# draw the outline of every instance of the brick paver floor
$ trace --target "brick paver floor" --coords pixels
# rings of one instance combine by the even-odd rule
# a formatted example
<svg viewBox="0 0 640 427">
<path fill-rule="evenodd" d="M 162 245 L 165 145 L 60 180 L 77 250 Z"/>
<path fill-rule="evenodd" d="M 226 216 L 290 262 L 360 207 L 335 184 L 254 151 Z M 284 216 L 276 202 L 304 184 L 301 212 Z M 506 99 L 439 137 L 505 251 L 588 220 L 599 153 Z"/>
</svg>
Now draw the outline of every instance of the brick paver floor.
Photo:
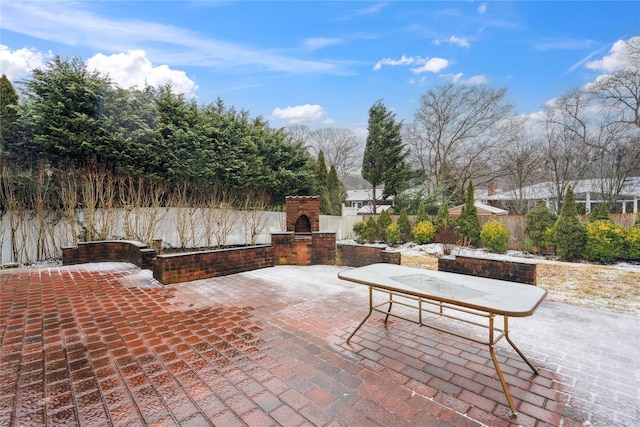
<svg viewBox="0 0 640 427">
<path fill-rule="evenodd" d="M 337 273 L 346 267 L 318 266 L 283 266 L 166 287 L 155 282 L 149 273 L 126 263 L 106 263 L 0 272 L 0 426 L 82 425 L 151 426 L 275 426 L 509 426 L 639 426 L 639 317 L 545 302 L 531 318 L 512 320 L 512 336 L 541 372 L 537 377 L 506 344 L 499 343 L 498 355 L 520 415 L 515 423 L 509 419 L 509 409 L 485 347 L 400 320 L 391 320 L 385 329 L 381 316 L 374 315 L 347 345 L 344 340 L 367 312 L 367 287 L 337 280 Z"/>
</svg>

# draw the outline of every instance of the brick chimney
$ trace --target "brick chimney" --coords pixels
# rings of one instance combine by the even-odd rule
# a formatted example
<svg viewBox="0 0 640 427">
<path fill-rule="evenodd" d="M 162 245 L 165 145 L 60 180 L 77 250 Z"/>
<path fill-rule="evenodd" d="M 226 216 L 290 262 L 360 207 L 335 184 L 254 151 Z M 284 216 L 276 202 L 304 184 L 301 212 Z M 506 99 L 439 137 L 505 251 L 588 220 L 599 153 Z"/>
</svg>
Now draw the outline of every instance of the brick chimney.
<svg viewBox="0 0 640 427">
<path fill-rule="evenodd" d="M 487 191 L 487 195 L 490 196 L 495 195 L 496 185 L 495 181 L 491 181 L 486 185 L 488 186 Z"/>
</svg>

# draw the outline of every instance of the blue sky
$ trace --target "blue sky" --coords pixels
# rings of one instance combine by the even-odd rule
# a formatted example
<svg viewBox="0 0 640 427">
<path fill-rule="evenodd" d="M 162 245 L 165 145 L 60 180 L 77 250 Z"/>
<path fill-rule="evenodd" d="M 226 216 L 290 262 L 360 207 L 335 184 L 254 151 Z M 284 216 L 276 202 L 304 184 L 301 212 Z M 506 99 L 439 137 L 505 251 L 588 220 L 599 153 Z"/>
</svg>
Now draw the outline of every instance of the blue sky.
<svg viewBox="0 0 640 427">
<path fill-rule="evenodd" d="M 0 0 L 0 70 L 15 83 L 56 55 L 81 58 L 91 67 L 107 72 L 124 88 L 145 82 L 159 84 L 168 81 L 203 105 L 222 97 L 226 104 L 267 119 L 275 127 L 304 123 L 312 128 L 331 126 L 362 132 L 366 127 L 369 107 L 380 98 L 402 120 L 411 121 L 422 94 L 433 87 L 447 83 L 486 84 L 494 88 L 508 87 L 508 100 L 515 105 L 517 114 L 535 114 L 547 101 L 573 88 L 591 82 L 615 61 L 616 42 L 640 35 L 640 2 L 636 1 L 469 1 L 461 2 L 415 1 L 374 2 L 356 1 L 222 1 L 26 1 Z"/>
</svg>

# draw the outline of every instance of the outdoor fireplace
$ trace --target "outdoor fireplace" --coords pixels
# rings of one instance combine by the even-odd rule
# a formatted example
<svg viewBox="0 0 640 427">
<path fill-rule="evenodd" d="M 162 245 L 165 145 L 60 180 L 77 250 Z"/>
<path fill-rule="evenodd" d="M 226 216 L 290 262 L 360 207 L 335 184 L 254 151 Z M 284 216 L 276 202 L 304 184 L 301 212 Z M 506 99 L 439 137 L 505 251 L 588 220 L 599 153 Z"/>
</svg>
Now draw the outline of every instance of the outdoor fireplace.
<svg viewBox="0 0 640 427">
<path fill-rule="evenodd" d="M 336 254 L 336 232 L 320 232 L 320 200 L 318 196 L 288 196 L 285 200 L 286 232 L 272 233 L 271 238 L 276 263 L 281 264 L 301 265 L 318 264 L 335 264 Z"/>
<path fill-rule="evenodd" d="M 319 232 L 320 201 L 318 196 L 289 196 L 285 198 L 286 218 L 286 231 L 295 233 L 296 237 L 310 237 L 313 232 Z"/>
</svg>

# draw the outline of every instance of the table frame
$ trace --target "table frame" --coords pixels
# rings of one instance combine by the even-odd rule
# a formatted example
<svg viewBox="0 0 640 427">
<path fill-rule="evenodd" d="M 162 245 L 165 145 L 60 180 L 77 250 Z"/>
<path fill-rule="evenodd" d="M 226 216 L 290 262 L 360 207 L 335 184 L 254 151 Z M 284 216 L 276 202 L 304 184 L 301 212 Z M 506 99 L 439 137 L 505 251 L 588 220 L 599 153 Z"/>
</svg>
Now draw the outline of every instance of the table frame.
<svg viewBox="0 0 640 427">
<path fill-rule="evenodd" d="M 385 327 L 390 316 L 398 318 L 426 327 L 456 336 L 488 346 L 490 355 L 505 395 L 512 412 L 512 418 L 517 419 L 517 411 L 495 353 L 494 347 L 502 338 L 506 340 L 537 376 L 537 369 L 511 339 L 509 335 L 508 320 L 509 316 L 459 306 L 453 303 L 440 301 L 436 299 L 417 296 L 407 293 L 388 289 L 369 284 L 369 312 L 346 340 L 348 344 L 351 339 L 370 317 L 373 312 L 378 312 L 385 315 Z M 424 313 L 434 314 L 440 317 L 444 317 L 486 329 L 488 333 L 487 339 L 479 339 L 436 325 L 424 322 Z M 418 313 L 417 319 L 390 312 L 394 304 L 416 309 Z M 374 305 L 374 292 L 380 292 L 388 295 L 388 300 Z M 496 327 L 496 320 L 503 317 L 503 328 Z"/>
</svg>

